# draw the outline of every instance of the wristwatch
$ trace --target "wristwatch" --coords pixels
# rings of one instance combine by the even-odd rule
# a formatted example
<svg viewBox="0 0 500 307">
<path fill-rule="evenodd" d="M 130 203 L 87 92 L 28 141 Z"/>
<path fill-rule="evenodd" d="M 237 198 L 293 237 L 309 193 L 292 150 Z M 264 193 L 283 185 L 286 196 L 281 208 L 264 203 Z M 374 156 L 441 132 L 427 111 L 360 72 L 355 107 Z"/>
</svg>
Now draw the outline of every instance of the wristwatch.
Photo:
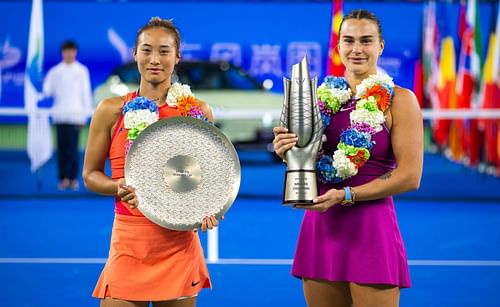
<svg viewBox="0 0 500 307">
<path fill-rule="evenodd" d="M 343 188 L 345 193 L 344 199 L 343 199 L 340 204 L 343 206 L 352 206 L 354 203 L 354 194 L 351 188 L 352 187 L 345 187 Z"/>
</svg>

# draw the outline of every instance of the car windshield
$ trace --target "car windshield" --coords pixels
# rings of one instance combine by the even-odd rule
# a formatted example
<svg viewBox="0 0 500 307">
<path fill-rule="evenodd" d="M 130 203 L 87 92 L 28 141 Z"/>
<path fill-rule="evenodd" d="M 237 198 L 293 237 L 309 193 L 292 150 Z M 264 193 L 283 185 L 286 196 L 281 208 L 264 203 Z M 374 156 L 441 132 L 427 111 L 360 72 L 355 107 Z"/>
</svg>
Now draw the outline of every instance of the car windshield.
<svg viewBox="0 0 500 307">
<path fill-rule="evenodd" d="M 178 81 L 190 85 L 192 89 L 197 90 L 225 89 L 258 90 L 262 90 L 262 85 L 251 76 L 240 68 L 224 63 L 198 62 L 181 62 L 177 65 L 173 81 L 174 82 Z M 122 82 L 132 84 L 139 84 L 140 78 L 135 62 L 119 66 L 113 73 L 119 77 Z"/>
</svg>

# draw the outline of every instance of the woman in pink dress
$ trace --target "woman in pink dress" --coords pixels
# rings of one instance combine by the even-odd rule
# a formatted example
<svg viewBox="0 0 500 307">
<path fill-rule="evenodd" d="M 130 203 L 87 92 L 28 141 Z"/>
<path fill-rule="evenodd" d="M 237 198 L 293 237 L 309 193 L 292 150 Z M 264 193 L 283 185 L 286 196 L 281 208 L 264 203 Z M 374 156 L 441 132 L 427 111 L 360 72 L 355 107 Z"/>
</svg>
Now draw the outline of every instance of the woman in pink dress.
<svg viewBox="0 0 500 307">
<path fill-rule="evenodd" d="M 293 275 L 302 279 L 305 298 L 308 306 L 399 306 L 400 288 L 410 287 L 407 256 L 396 219 L 392 195 L 417 189 L 420 183 L 423 159 L 423 127 L 421 113 L 417 100 L 411 91 L 394 85 L 390 77 L 377 74 L 377 62 L 385 47 L 380 22 L 375 15 L 365 10 L 356 10 L 345 16 L 340 26 L 338 47 L 341 59 L 346 68 L 345 78 L 327 77 L 318 89 L 319 105 L 321 110 L 327 141 L 323 143 L 318 159 L 317 169 L 318 173 L 319 195 L 311 206 L 295 206 L 306 209 L 298 240 L 292 271 Z M 274 149 L 277 155 L 286 160 L 284 153 L 296 144 L 297 136 L 282 127 L 275 127 Z"/>
</svg>

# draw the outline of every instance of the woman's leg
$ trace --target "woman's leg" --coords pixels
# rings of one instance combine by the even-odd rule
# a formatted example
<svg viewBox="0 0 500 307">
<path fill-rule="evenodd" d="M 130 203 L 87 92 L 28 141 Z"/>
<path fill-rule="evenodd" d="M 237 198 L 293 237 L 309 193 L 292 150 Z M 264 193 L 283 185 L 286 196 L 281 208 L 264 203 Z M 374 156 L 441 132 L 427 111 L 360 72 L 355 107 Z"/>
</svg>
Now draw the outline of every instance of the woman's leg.
<svg viewBox="0 0 500 307">
<path fill-rule="evenodd" d="M 149 306 L 149 302 L 141 301 L 128 301 L 106 297 L 106 298 L 101 300 L 101 302 L 100 307 L 147 307 Z"/>
<path fill-rule="evenodd" d="M 350 283 L 349 286 L 353 302 L 353 307 L 377 307 L 381 306 L 388 307 L 395 307 L 399 306 L 400 288 L 396 286 L 390 285 L 374 285 L 360 284 Z"/>
<path fill-rule="evenodd" d="M 344 282 L 333 282 L 315 279 L 303 279 L 303 286 L 305 298 L 308 307 L 348 307 L 352 305 L 348 283 Z"/>
<path fill-rule="evenodd" d="M 190 298 L 186 298 L 175 300 L 157 302 L 153 302 L 153 307 L 195 307 L 196 305 L 196 297 L 188 297 Z"/>
</svg>

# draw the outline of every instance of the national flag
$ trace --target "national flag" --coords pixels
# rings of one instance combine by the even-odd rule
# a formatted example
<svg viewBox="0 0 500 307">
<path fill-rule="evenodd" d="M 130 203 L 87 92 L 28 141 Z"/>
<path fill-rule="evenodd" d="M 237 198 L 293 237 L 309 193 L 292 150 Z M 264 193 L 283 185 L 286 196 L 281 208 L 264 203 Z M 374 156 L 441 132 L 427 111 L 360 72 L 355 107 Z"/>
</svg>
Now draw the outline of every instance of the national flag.
<svg viewBox="0 0 500 307">
<path fill-rule="evenodd" d="M 454 43 L 451 35 L 448 35 L 443 38 L 441 45 L 440 64 L 440 77 L 438 86 L 439 104 L 439 108 L 442 109 L 454 108 L 456 105 L 456 93 L 455 89 L 456 85 L 455 56 Z M 452 142 L 456 139 L 454 134 L 457 130 L 450 129 L 449 136 L 446 135 L 447 129 L 443 131 L 444 135 L 439 136 L 443 139 L 436 140 L 441 144 L 446 144 L 446 136 Z M 445 127 L 449 129 L 449 119 L 445 121 Z M 453 147 L 453 142 L 449 145 Z"/>
<path fill-rule="evenodd" d="M 460 44 L 460 49 L 458 73 L 456 86 L 457 98 L 457 104 L 455 107 L 459 109 L 470 109 L 472 96 L 474 89 L 474 82 L 471 70 L 471 60 L 473 45 L 473 30 L 467 22 L 466 15 L 466 4 L 464 0 L 461 0 L 460 4 L 459 19 L 458 36 Z M 452 121 L 452 125 L 454 130 L 454 139 L 450 140 L 452 157 L 456 160 L 461 160 L 464 156 L 465 152 L 468 147 L 468 136 L 466 133 L 465 126 L 470 124 L 470 122 L 463 119 L 457 119 Z"/>
<path fill-rule="evenodd" d="M 414 76 L 413 91 L 418 101 L 420 108 L 424 108 L 424 103 L 423 72 L 423 65 L 421 60 L 417 59 L 415 62 L 414 69 Z"/>
<path fill-rule="evenodd" d="M 326 71 L 328 75 L 340 76 L 344 76 L 345 68 L 341 61 L 340 55 L 338 50 L 339 36 L 340 24 L 342 20 L 343 16 L 343 0 L 332 0 L 332 10 L 331 21 L 330 34 L 328 54 L 327 67 Z"/>
<path fill-rule="evenodd" d="M 439 98 L 438 89 L 440 75 L 439 58 L 439 31 L 436 20 L 436 5 L 435 1 L 429 1 L 424 8 L 424 13 L 423 54 L 423 71 L 424 93 L 425 97 L 430 103 L 431 108 L 438 111 L 441 107 Z M 434 141 L 441 147 L 445 147 L 448 131 L 448 122 L 444 120 L 434 120 L 432 123 L 433 135 Z"/>
<path fill-rule="evenodd" d="M 482 89 L 481 87 L 480 97 L 481 107 L 484 109 L 500 109 L 500 95 L 498 85 L 498 62 L 500 51 L 500 44 L 498 36 L 500 29 L 500 7 L 497 12 L 496 23 L 493 18 L 489 41 L 488 50 L 483 70 Z M 499 124 L 498 120 L 488 119 L 484 121 L 485 158 L 487 163 L 498 165 L 500 164 L 499 157 L 497 150 L 498 134 Z"/>
<path fill-rule="evenodd" d="M 475 110 L 479 109 L 478 98 L 478 91 L 481 75 L 481 57 L 482 53 L 481 34 L 479 23 L 478 5 L 476 0 L 468 0 L 465 15 L 465 22 L 461 21 L 465 25 L 462 36 L 462 43 L 460 59 L 459 76 L 459 80 L 457 89 L 459 98 L 458 107 Z M 479 163 L 481 152 L 481 134 L 479 130 L 479 123 L 477 119 L 469 119 L 465 121 L 463 142 L 465 151 L 471 166 L 475 166 Z"/>
</svg>

